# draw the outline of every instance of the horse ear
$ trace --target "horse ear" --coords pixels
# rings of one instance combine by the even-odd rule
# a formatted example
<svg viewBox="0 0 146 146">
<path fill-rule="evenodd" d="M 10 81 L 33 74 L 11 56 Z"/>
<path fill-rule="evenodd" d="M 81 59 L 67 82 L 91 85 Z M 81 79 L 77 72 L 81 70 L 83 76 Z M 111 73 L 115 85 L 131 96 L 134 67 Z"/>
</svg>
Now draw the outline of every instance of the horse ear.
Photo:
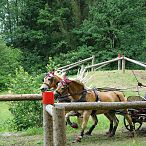
<svg viewBox="0 0 146 146">
<path fill-rule="evenodd" d="M 63 75 L 63 79 L 66 80 L 67 80 L 66 72 L 64 72 Z"/>
<path fill-rule="evenodd" d="M 72 81 L 68 79 L 65 73 L 63 80 L 64 78 L 64 81 L 68 84 Z"/>
</svg>

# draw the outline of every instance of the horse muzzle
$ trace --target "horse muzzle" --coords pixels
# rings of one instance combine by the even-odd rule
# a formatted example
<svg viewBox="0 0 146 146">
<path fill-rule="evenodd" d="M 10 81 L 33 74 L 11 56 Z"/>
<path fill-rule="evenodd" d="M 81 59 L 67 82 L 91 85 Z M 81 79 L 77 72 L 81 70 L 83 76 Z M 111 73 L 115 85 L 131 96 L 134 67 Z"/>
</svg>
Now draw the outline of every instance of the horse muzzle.
<svg viewBox="0 0 146 146">
<path fill-rule="evenodd" d="M 44 84 L 40 87 L 41 92 L 44 92 L 48 90 L 48 86 Z"/>
</svg>

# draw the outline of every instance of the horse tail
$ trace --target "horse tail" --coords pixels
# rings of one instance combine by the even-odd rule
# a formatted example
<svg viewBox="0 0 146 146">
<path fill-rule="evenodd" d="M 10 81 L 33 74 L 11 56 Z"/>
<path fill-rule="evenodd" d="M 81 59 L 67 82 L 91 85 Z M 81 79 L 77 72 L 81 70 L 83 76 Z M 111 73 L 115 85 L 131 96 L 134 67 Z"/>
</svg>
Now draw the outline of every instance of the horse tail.
<svg viewBox="0 0 146 146">
<path fill-rule="evenodd" d="M 123 92 L 115 91 L 114 92 L 118 98 L 120 102 L 127 102 L 127 98 L 126 100 L 125 96 Z"/>
</svg>

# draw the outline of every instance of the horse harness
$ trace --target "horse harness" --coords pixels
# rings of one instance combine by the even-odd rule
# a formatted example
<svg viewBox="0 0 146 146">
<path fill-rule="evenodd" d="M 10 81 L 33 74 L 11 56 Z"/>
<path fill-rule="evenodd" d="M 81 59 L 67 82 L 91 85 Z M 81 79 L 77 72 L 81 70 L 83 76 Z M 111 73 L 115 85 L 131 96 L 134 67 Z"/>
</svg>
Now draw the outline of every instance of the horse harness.
<svg viewBox="0 0 146 146">
<path fill-rule="evenodd" d="M 87 89 L 82 89 L 84 90 L 80 93 L 70 94 L 62 96 L 59 94 L 58 98 L 59 102 L 71 102 L 71 98 L 70 100 L 69 96 L 77 95 L 81 94 L 81 96 L 79 100 L 73 101 L 74 102 L 87 102 L 86 98 L 85 98 L 87 94 L 88 89 L 87 91 Z M 93 90 L 96 97 L 95 103 L 96 102 L 100 101 L 98 94 L 98 90 L 95 88 L 91 89 Z"/>
</svg>

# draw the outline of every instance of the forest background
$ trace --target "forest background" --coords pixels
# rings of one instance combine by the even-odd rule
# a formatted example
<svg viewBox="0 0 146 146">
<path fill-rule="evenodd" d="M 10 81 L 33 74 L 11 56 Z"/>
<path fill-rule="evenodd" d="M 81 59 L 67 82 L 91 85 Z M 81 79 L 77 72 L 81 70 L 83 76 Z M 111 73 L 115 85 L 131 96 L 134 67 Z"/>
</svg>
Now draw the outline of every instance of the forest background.
<svg viewBox="0 0 146 146">
<path fill-rule="evenodd" d="M 95 63 L 105 61 L 114 58 L 119 54 L 125 55 L 127 57 L 144 62 L 146 62 L 146 24 L 146 2 L 143 0 L 85 0 L 0 0 L 0 59 L 0 91 L 2 92 L 7 91 L 18 94 L 23 93 L 39 93 L 39 86 L 42 81 L 41 78 L 43 73 L 50 71 L 56 67 L 65 65 L 95 55 L 96 61 Z M 41 104 L 38 102 L 32 101 L 34 102 L 12 102 L 10 105 L 10 110 L 14 117 L 11 124 L 18 130 L 26 129 L 32 126 L 41 126 L 42 122 L 41 111 Z M 114 69 L 115 65 L 111 64 L 107 69 Z M 139 69 L 135 66 L 129 65 L 128 68 Z M 28 111 L 31 115 L 31 119 L 28 115 Z"/>
</svg>

